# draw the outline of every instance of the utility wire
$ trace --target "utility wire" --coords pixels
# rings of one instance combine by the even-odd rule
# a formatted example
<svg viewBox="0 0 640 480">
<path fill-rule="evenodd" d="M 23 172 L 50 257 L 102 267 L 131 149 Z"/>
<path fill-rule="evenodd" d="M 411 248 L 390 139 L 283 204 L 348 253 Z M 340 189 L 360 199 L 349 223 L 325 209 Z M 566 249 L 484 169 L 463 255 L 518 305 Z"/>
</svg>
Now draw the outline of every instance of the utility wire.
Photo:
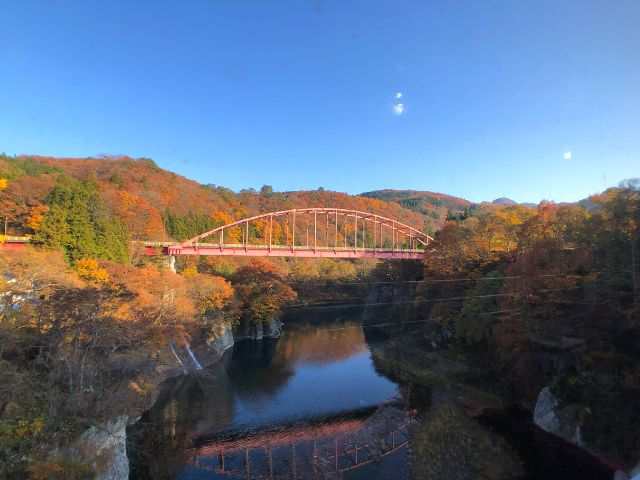
<svg viewBox="0 0 640 480">
<path fill-rule="evenodd" d="M 340 330 L 353 329 L 368 328 L 386 326 L 391 326 L 400 325 L 422 323 L 435 321 L 431 319 L 423 319 L 425 320 L 420 320 L 400 322 L 394 322 L 375 324 L 361 324 L 342 327 L 335 327 L 324 329 L 328 331 Z"/>
<path fill-rule="evenodd" d="M 414 300 L 387 302 L 373 302 L 361 304 L 343 304 L 324 306 L 328 302 L 313 304 L 296 304 L 283 307 L 285 308 L 294 308 L 296 307 L 320 309 L 333 308 L 358 307 L 363 307 L 389 305 L 410 304 L 425 303 L 445 301 L 455 301 L 469 299 L 494 298 L 518 295 L 523 292 L 516 292 L 470 296 L 462 296 L 443 298 Z M 551 289 L 545 289 L 537 291 L 537 293 L 547 293 L 557 291 L 566 291 L 578 289 L 583 287 L 569 287 L 571 288 Z"/>
<path fill-rule="evenodd" d="M 556 274 L 517 275 L 515 276 L 489 277 L 481 277 L 475 278 L 471 277 L 448 279 L 436 279 L 426 278 L 422 280 L 371 281 L 349 282 L 339 282 L 341 281 L 332 282 L 314 283 L 313 281 L 297 280 L 288 280 L 284 282 L 287 283 L 302 285 L 307 284 L 311 286 L 330 286 L 353 285 L 391 284 L 444 283 L 453 282 L 476 281 L 498 281 L 514 279 L 525 279 L 541 277 L 560 277 L 587 278 L 588 275 L 558 273 Z M 630 269 L 623 269 L 621 270 L 603 270 L 590 272 L 590 274 L 595 273 L 630 273 Z"/>
<path fill-rule="evenodd" d="M 363 298 L 348 300 L 342 302 L 335 300 L 323 302 L 289 304 L 282 308 L 307 307 L 323 306 L 323 305 L 339 307 L 361 306 L 403 303 L 409 303 L 452 300 L 459 300 L 469 298 L 482 298 L 496 296 L 504 296 L 520 294 L 526 293 L 518 290 L 517 292 L 513 292 L 480 296 L 462 296 L 446 298 L 419 300 L 415 300 L 396 302 L 377 302 L 362 304 L 348 302 L 367 301 Z M 596 283 L 606 282 L 606 279 L 597 279 L 590 285 L 584 286 L 584 285 L 572 287 L 565 289 L 551 289 L 535 290 L 530 288 L 527 294 L 540 293 L 546 293 L 556 291 L 560 291 L 586 288 Z M 620 291 L 614 293 L 625 294 L 626 292 Z M 515 278 L 534 278 L 532 277 L 512 277 Z M 561 276 L 560 274 L 556 275 L 548 275 L 551 276 Z M 566 277 L 571 277 L 571 275 L 563 275 Z M 575 275 L 578 277 L 584 277 Z"/>
<path fill-rule="evenodd" d="M 433 322 L 437 322 L 437 319 L 422 319 L 424 320 L 419 320 L 399 322 L 393 322 L 374 324 L 361 324 L 349 326 L 328 328 L 323 330 L 329 331 L 351 329 L 368 328 L 386 326 L 394 326 L 401 325 L 422 323 Z M 480 313 L 479 315 L 487 315 L 520 311 L 520 309 L 511 309 L 507 310 L 501 310 L 497 311 Z"/>
</svg>

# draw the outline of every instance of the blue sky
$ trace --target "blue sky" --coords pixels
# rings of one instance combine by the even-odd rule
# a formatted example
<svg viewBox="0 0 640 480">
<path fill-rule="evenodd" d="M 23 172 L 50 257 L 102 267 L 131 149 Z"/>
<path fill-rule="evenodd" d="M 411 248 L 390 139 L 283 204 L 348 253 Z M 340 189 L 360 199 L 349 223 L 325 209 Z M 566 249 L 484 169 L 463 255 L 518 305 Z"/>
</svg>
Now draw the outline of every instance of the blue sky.
<svg viewBox="0 0 640 480">
<path fill-rule="evenodd" d="M 573 201 L 640 174 L 640 6 L 637 0 L 516 1 L 282 0 L 121 1 L 3 0 L 0 10 L 0 152 L 64 156 L 116 154 L 153 158 L 160 166 L 200 181 L 237 189 L 271 184 L 276 190 L 323 188 L 354 193 L 383 188 L 434 190 L 478 201 L 507 196 L 518 201 Z"/>
</svg>

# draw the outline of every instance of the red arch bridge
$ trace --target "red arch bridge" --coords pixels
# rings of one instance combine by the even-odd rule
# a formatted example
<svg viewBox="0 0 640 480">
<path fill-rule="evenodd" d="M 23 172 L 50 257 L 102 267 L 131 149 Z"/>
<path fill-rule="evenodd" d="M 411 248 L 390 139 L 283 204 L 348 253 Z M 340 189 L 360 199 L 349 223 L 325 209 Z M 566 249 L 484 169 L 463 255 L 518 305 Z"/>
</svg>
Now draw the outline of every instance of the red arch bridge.
<svg viewBox="0 0 640 480">
<path fill-rule="evenodd" d="M 354 210 L 335 208 L 304 208 L 265 213 L 218 227 L 178 244 L 145 242 L 146 254 L 151 255 L 157 254 L 157 249 L 161 247 L 163 255 L 248 256 L 300 257 L 305 258 L 369 258 L 418 259 L 422 257 L 425 247 L 434 239 L 423 232 L 407 225 L 379 215 Z"/>
</svg>

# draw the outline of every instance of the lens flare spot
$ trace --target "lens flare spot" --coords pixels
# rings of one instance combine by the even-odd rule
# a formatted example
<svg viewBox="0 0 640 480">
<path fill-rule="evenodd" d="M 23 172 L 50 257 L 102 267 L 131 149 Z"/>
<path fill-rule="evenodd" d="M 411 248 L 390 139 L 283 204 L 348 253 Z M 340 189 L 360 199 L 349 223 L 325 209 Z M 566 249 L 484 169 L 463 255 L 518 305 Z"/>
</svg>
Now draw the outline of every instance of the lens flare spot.
<svg viewBox="0 0 640 480">
<path fill-rule="evenodd" d="M 393 106 L 393 111 L 395 115 L 399 116 L 404 114 L 405 108 L 404 104 L 400 103 L 398 103 Z"/>
</svg>

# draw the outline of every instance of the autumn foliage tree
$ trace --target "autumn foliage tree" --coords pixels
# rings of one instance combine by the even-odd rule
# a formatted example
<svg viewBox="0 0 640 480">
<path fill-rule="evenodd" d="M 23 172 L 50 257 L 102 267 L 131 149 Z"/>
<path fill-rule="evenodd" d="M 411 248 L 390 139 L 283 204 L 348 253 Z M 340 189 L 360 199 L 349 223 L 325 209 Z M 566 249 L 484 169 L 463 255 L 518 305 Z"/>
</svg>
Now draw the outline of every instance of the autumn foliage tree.
<svg viewBox="0 0 640 480">
<path fill-rule="evenodd" d="M 588 407 L 591 414 L 583 421 L 582 430 L 586 440 L 604 450 L 632 453 L 629 458 L 637 458 L 640 435 L 619 432 L 640 432 L 640 411 L 632 398 L 640 393 L 640 353 L 636 341 L 640 338 L 638 298 L 638 261 L 640 204 L 639 183 L 631 181 L 589 199 L 589 210 L 582 205 L 559 205 L 544 201 L 535 209 L 481 207 L 464 218 L 451 219 L 438 234 L 425 258 L 425 280 L 417 292 L 421 297 L 447 299 L 427 308 L 426 316 L 449 319 L 459 348 L 469 356 L 473 350 L 473 361 L 516 386 L 517 401 L 531 404 L 543 386 L 548 385 L 565 406 Z"/>
<path fill-rule="evenodd" d="M 150 341 L 165 346 L 171 342 L 181 345 L 188 345 L 191 334 L 191 329 L 196 327 L 197 319 L 197 310 L 187 293 L 187 281 L 185 277 L 166 270 L 159 269 L 154 264 L 146 264 L 140 268 L 109 262 L 104 264 L 110 278 L 111 288 L 120 293 L 127 301 L 121 304 L 114 310 L 113 315 L 120 320 L 137 324 L 148 332 Z"/>
<path fill-rule="evenodd" d="M 282 306 L 287 302 L 295 299 L 297 295 L 293 289 L 285 283 L 282 273 L 275 265 L 259 258 L 252 260 L 246 265 L 237 269 L 232 278 L 240 304 L 242 316 L 252 323 L 269 322 L 280 314 Z"/>
<path fill-rule="evenodd" d="M 187 279 L 188 287 L 188 293 L 194 303 L 197 310 L 203 315 L 210 314 L 222 310 L 228 306 L 234 292 L 231 284 L 222 277 L 196 273 L 188 275 Z"/>
<path fill-rule="evenodd" d="M 162 239 L 164 232 L 164 226 L 162 217 L 157 209 L 153 207 L 147 199 L 141 196 L 129 193 L 126 191 L 122 190 L 118 192 L 119 199 L 118 216 L 127 226 L 130 238 L 134 240 L 153 240 Z"/>
<path fill-rule="evenodd" d="M 45 217 L 49 210 L 49 207 L 46 205 L 37 205 L 30 208 L 29 213 L 25 221 L 25 225 L 31 229 L 34 233 L 38 231 Z"/>
</svg>

